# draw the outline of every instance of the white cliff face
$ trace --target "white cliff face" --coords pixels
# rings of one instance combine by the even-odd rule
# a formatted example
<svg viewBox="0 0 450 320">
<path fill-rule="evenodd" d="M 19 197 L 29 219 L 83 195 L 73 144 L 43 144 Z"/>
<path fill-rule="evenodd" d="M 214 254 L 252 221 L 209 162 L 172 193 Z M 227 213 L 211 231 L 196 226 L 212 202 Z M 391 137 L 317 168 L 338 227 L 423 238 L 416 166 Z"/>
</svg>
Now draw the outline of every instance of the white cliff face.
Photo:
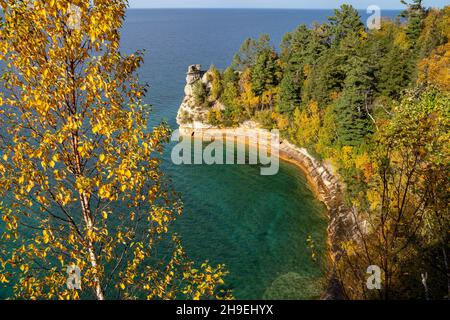
<svg viewBox="0 0 450 320">
<path fill-rule="evenodd" d="M 211 108 L 205 108 L 204 106 L 200 106 L 196 103 L 194 95 L 194 88 L 197 82 L 201 81 L 206 88 L 206 92 L 210 91 L 212 85 L 209 79 L 207 72 L 201 70 L 201 65 L 191 65 L 188 69 L 186 80 L 186 85 L 184 91 L 185 96 L 178 112 L 177 119 L 177 124 L 181 127 L 196 129 L 212 128 L 207 122 L 208 114 Z"/>
</svg>

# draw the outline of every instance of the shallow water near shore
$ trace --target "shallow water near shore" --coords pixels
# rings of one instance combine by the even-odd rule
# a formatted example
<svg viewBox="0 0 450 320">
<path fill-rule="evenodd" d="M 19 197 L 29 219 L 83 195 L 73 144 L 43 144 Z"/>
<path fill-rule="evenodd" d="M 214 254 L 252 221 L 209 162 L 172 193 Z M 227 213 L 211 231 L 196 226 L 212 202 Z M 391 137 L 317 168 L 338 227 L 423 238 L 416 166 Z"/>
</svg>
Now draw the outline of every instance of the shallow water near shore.
<svg viewBox="0 0 450 320">
<path fill-rule="evenodd" d="M 318 298 L 322 289 L 321 279 L 325 269 L 326 233 L 327 220 L 324 206 L 314 196 L 304 174 L 295 166 L 282 162 L 279 173 L 274 176 L 260 176 L 260 165 L 191 165 L 169 166 L 164 170 L 174 178 L 174 185 L 181 194 L 186 208 L 184 215 L 176 222 L 175 229 L 183 238 L 184 246 L 191 258 L 200 261 L 207 259 L 213 264 L 225 264 L 230 273 L 227 279 L 227 287 L 231 288 L 236 298 L 245 299 L 277 298 L 300 299 Z M 311 257 L 312 251 L 307 242 L 308 236 L 314 240 L 316 253 L 318 257 L 315 262 Z"/>
</svg>

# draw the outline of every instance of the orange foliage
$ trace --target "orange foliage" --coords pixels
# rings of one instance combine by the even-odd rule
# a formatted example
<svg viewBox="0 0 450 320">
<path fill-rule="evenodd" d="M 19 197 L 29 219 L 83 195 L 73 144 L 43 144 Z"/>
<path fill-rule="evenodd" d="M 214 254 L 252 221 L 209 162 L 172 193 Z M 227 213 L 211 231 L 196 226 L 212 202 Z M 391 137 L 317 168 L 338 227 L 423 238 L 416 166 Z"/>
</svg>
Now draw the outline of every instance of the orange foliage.
<svg viewBox="0 0 450 320">
<path fill-rule="evenodd" d="M 444 91 L 450 91 L 450 42 L 435 49 L 428 58 L 423 59 L 419 64 L 419 83 L 435 85 L 435 86 Z"/>
</svg>

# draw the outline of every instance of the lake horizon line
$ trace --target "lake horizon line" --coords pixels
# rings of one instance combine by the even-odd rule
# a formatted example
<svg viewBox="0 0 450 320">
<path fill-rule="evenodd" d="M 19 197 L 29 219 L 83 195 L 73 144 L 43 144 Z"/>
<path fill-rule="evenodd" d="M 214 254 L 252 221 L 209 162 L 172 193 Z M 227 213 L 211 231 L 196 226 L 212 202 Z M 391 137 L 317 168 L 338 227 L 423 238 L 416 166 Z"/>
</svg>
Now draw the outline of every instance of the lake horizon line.
<svg viewBox="0 0 450 320">
<path fill-rule="evenodd" d="M 188 11 L 195 10 L 215 10 L 219 11 L 226 10 L 241 10 L 264 11 L 305 11 L 327 11 L 339 9 L 338 7 L 328 8 L 254 8 L 250 7 L 236 8 L 219 8 L 197 7 L 165 7 L 167 8 L 161 7 L 150 8 L 136 7 L 131 8 L 127 8 L 127 10 L 184 10 Z M 386 9 L 380 8 L 384 11 L 401 11 L 406 10 L 403 8 L 390 8 Z M 367 8 L 354 8 L 359 11 L 363 11 L 367 10 Z"/>
</svg>

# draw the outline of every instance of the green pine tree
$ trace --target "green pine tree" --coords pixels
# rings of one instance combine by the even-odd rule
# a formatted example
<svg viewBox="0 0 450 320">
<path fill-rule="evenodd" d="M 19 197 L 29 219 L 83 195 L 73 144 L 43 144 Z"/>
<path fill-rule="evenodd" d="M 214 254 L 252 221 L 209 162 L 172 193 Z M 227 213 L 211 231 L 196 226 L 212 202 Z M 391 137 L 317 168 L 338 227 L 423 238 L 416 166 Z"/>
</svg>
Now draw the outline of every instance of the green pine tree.
<svg viewBox="0 0 450 320">
<path fill-rule="evenodd" d="M 364 31 L 364 25 L 358 12 L 353 6 L 344 4 L 340 8 L 340 10 L 336 9 L 335 8 L 334 15 L 328 18 L 329 22 L 329 27 L 332 38 L 333 43 L 337 44 L 349 34 L 354 33 L 358 34 Z"/>
<path fill-rule="evenodd" d="M 255 65 L 252 70 L 252 84 L 254 93 L 259 96 L 267 89 L 277 85 L 278 81 L 279 69 L 277 61 L 277 55 L 273 49 L 263 51 L 258 57 Z"/>
<path fill-rule="evenodd" d="M 244 71 L 248 68 L 250 68 L 256 64 L 258 58 L 262 52 L 272 49 L 270 42 L 270 37 L 266 34 L 262 34 L 257 40 L 249 38 L 244 41 L 240 48 L 238 53 L 234 56 L 232 64 L 233 69 L 240 71 Z"/>
<path fill-rule="evenodd" d="M 413 46 L 417 43 L 422 29 L 423 24 L 423 20 L 426 15 L 426 11 L 422 4 L 424 0 L 414 0 L 410 3 L 406 2 L 405 0 L 401 0 L 402 4 L 406 5 L 407 9 L 402 13 L 402 16 L 407 19 L 408 23 L 407 30 L 407 34 Z"/>
<path fill-rule="evenodd" d="M 363 44 L 358 44 L 358 39 L 351 35 L 343 41 L 341 52 L 347 56 L 346 71 L 346 77 L 341 95 L 337 101 L 335 109 L 337 122 L 338 141 L 340 145 L 358 146 L 369 132 L 371 131 L 371 127 L 368 113 L 370 108 L 370 98 L 374 89 L 373 69 L 365 53 Z"/>
<path fill-rule="evenodd" d="M 295 77 L 292 71 L 285 70 L 283 78 L 280 84 L 280 92 L 279 111 L 282 113 L 291 113 L 296 107 L 300 105 L 301 99 L 300 100 L 301 90 L 301 86 L 299 81 Z"/>
</svg>

